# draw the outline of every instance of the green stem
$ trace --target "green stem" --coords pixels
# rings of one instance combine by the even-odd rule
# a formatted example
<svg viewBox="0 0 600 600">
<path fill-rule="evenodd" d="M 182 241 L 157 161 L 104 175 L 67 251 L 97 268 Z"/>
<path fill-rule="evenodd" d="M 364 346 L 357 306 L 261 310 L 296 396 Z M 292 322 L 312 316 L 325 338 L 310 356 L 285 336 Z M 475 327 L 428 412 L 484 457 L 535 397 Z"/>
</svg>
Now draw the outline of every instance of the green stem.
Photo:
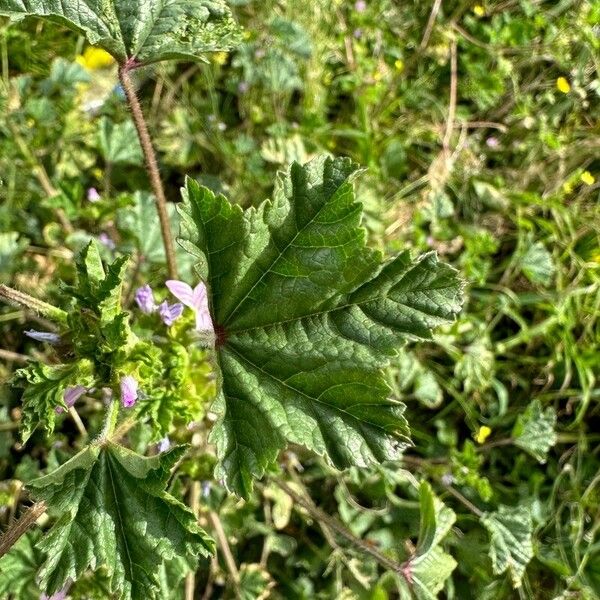
<svg viewBox="0 0 600 600">
<path fill-rule="evenodd" d="M 129 73 L 130 68 L 126 65 L 119 67 L 119 76 L 136 129 L 145 159 L 146 166 L 150 181 L 155 197 L 165 252 L 169 277 L 177 280 L 177 268 L 174 248 L 167 209 L 167 202 L 159 171 L 157 159 L 144 115 Z"/>
<path fill-rule="evenodd" d="M 67 324 L 68 313 L 50 304 L 35 298 L 23 292 L 16 290 L 5 285 L 0 285 L 0 297 L 12 305 L 21 306 L 32 310 L 40 314 L 49 319 L 62 324 Z"/>
<path fill-rule="evenodd" d="M 100 443 L 104 443 L 109 440 L 115 430 L 119 411 L 119 400 L 112 398 L 106 412 L 103 429 L 100 435 L 99 440 Z"/>
</svg>

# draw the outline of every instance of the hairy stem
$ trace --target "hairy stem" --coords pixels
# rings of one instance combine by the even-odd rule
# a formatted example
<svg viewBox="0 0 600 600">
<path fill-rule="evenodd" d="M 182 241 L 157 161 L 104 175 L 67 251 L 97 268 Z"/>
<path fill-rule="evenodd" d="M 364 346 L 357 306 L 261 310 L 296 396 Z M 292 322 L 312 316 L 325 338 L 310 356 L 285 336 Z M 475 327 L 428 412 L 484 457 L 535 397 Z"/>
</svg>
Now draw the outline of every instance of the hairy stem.
<svg viewBox="0 0 600 600">
<path fill-rule="evenodd" d="M 106 412 L 103 429 L 99 437 L 98 441 L 102 444 L 109 441 L 116 427 L 119 410 L 119 400 L 112 398 Z"/>
<path fill-rule="evenodd" d="M 353 534 L 340 522 L 323 511 L 318 507 L 309 499 L 304 497 L 297 493 L 286 483 L 280 480 L 272 479 L 273 483 L 279 487 L 288 495 L 293 499 L 296 504 L 307 510 L 310 515 L 320 523 L 324 523 L 327 527 L 345 539 L 352 545 L 363 552 L 373 557 L 382 566 L 386 569 L 393 571 L 397 573 L 404 574 L 404 567 L 386 556 L 374 547 Z"/>
<path fill-rule="evenodd" d="M 177 267 L 173 242 L 167 209 L 167 202 L 159 171 L 157 159 L 144 115 L 129 73 L 130 69 L 129 65 L 122 65 L 119 69 L 119 76 L 136 129 L 145 159 L 146 166 L 150 181 L 155 197 L 165 251 L 169 277 L 177 280 Z"/>
<path fill-rule="evenodd" d="M 196 518 L 198 517 L 199 506 L 200 502 L 201 486 L 199 481 L 193 481 L 190 489 L 189 498 L 189 505 Z M 194 600 L 195 592 L 195 573 L 192 571 L 187 574 L 185 584 L 185 600 Z"/>
<path fill-rule="evenodd" d="M 53 321 L 66 324 L 68 316 L 66 312 L 50 304 L 35 298 L 23 292 L 16 290 L 5 285 L 0 285 L 0 297 L 12 305 L 25 307 L 34 311 Z"/>
<path fill-rule="evenodd" d="M 0 558 L 5 555 L 20 538 L 35 524 L 37 520 L 46 510 L 46 503 L 42 501 L 36 503 L 26 510 L 26 511 L 18 520 L 14 522 L 0 538 Z"/>
</svg>

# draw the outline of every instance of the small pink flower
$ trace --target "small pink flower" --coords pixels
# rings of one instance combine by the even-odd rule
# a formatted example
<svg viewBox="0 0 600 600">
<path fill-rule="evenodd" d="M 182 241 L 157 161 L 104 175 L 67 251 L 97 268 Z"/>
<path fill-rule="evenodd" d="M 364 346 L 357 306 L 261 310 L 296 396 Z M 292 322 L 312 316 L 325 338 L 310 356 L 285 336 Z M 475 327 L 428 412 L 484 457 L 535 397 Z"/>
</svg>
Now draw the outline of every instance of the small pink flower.
<svg viewBox="0 0 600 600">
<path fill-rule="evenodd" d="M 60 341 L 60 335 L 50 332 L 44 332 L 33 330 L 28 330 L 24 332 L 26 336 L 37 341 L 44 342 L 51 344 L 58 344 Z"/>
<path fill-rule="evenodd" d="M 80 385 L 72 386 L 66 388 L 63 395 L 63 399 L 67 407 L 71 408 L 80 397 L 87 392 L 87 387 Z M 56 414 L 61 414 L 65 410 L 59 406 L 55 410 Z"/>
<path fill-rule="evenodd" d="M 88 201 L 93 203 L 97 202 L 102 198 L 96 188 L 92 187 L 87 190 L 87 199 Z"/>
<path fill-rule="evenodd" d="M 138 397 L 138 382 L 132 375 L 122 377 L 120 383 L 121 401 L 124 408 L 129 408 L 136 404 Z"/>
<path fill-rule="evenodd" d="M 367 7 L 366 2 L 365 0 L 357 0 L 354 6 L 356 12 L 361 13 L 365 11 Z"/>
<path fill-rule="evenodd" d="M 166 286 L 177 299 L 194 311 L 196 319 L 196 330 L 200 332 L 207 332 L 214 333 L 214 327 L 209 309 L 207 290 L 205 283 L 201 282 L 193 289 L 189 285 L 184 282 L 176 280 L 166 281 Z"/>
</svg>

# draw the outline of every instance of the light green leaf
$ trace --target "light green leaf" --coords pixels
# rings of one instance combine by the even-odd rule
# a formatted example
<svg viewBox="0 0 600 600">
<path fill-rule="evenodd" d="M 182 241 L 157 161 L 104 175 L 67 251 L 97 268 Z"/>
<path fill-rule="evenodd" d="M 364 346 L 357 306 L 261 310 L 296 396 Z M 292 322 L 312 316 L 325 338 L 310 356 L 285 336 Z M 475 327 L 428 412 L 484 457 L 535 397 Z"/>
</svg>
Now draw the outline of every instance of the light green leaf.
<svg viewBox="0 0 600 600">
<path fill-rule="evenodd" d="M 546 286 L 550 285 L 555 270 L 555 266 L 551 255 L 542 242 L 537 242 L 530 244 L 521 258 L 520 263 L 521 270 L 532 283 L 540 284 Z"/>
<path fill-rule="evenodd" d="M 244 563 L 240 566 L 239 596 L 241 600 L 264 600 L 269 597 L 271 589 L 275 584 L 270 575 L 261 565 L 253 563 L 249 564 Z"/>
<path fill-rule="evenodd" d="M 532 533 L 532 520 L 530 512 L 526 507 L 514 507 L 500 506 L 497 512 L 484 514 L 481 521 L 490 534 L 491 543 L 489 552 L 494 573 L 499 574 L 509 571 L 514 588 L 519 588 L 527 565 L 533 556 Z"/>
<path fill-rule="evenodd" d="M 384 263 L 381 254 L 366 247 L 365 232 L 360 226 L 362 207 L 355 200 L 351 178 L 357 167 L 347 159 L 320 158 L 302 166 L 294 164 L 288 174 L 279 176 L 272 200 L 246 211 L 190 180 L 184 193 L 185 202 L 181 210 L 184 246 L 199 258 L 198 272 L 207 283 L 211 309 L 217 332 L 216 351 L 222 386 L 213 409 L 221 416 L 212 433 L 220 461 L 217 472 L 236 493 L 248 495 L 255 477 L 261 477 L 287 442 L 300 444 L 330 459 L 336 467 L 363 466 L 397 457 L 409 440 L 403 405 L 388 398 L 389 391 L 381 370 L 405 338 L 431 337 L 431 328 L 453 319 L 461 304 L 461 284 L 454 270 L 429 253 L 413 261 L 406 251 Z"/>
<path fill-rule="evenodd" d="M 87 0 L 83 3 L 78 0 L 0 0 L 0 14 L 17 20 L 29 16 L 43 17 L 75 30 L 84 34 L 90 43 L 106 50 L 122 65 L 129 60 L 144 64 L 171 59 L 199 59 L 204 52 L 228 50 L 238 42 L 240 30 L 233 20 L 231 13 L 224 0 Z"/>
<path fill-rule="evenodd" d="M 450 530 L 456 519 L 456 514 L 434 495 L 430 485 L 426 482 L 422 482 L 420 486 L 420 529 L 416 554 L 403 565 L 402 575 L 398 577 L 399 588 L 404 597 L 414 597 L 418 600 L 435 600 L 439 591 L 443 588 L 445 582 L 457 565 L 456 561 L 440 547 L 440 543 Z"/>
<path fill-rule="evenodd" d="M 557 439 L 555 429 L 557 418 L 555 410 L 550 406 L 544 411 L 539 400 L 535 399 L 529 405 L 523 414 L 519 415 L 512 432 L 512 436 L 515 444 L 527 452 L 535 458 L 541 463 L 545 463 L 548 452 L 556 443 Z"/>
<path fill-rule="evenodd" d="M 54 431 L 57 415 L 56 408 L 67 410 L 64 400 L 64 393 L 68 387 L 80 385 L 87 388 L 93 387 L 94 382 L 92 362 L 84 358 L 68 365 L 46 365 L 42 363 L 34 363 L 15 372 L 11 383 L 17 387 L 23 387 L 22 403 L 21 434 L 23 443 L 27 442 L 37 427 L 42 426 L 48 435 Z"/>
<path fill-rule="evenodd" d="M 143 155 L 138 139 L 134 124 L 131 120 L 127 120 L 120 123 L 115 123 L 111 120 L 105 117 L 100 120 L 98 128 L 98 138 L 99 148 L 106 163 L 116 164 L 143 165 Z"/>
<path fill-rule="evenodd" d="M 198 526 L 194 515 L 188 508 L 164 491 L 171 469 L 183 454 L 185 448 L 181 447 L 147 459 L 115 444 L 91 444 L 55 471 L 28 484 L 35 497 L 46 502 L 50 510 L 61 516 L 38 545 L 48 556 L 40 571 L 40 583 L 48 595 L 59 590 L 68 579 L 76 580 L 89 568 L 104 567 L 111 581 L 111 592 L 125 599 L 158 598 L 159 568 L 163 562 L 178 558 L 186 561 L 189 569 L 194 568 L 198 554 L 205 556 L 213 550 L 213 543 Z"/>
</svg>

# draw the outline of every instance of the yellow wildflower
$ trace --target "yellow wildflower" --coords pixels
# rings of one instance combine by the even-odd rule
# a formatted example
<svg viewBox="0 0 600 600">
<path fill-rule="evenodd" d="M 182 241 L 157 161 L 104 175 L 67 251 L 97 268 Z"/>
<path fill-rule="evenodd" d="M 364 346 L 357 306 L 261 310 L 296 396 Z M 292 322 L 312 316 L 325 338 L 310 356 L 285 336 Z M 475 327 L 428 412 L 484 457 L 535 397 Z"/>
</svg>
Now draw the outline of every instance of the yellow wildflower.
<svg viewBox="0 0 600 600">
<path fill-rule="evenodd" d="M 483 444 L 492 432 L 491 428 L 487 426 L 480 426 L 479 430 L 477 432 L 474 436 L 475 441 L 479 444 Z"/>
<path fill-rule="evenodd" d="M 561 76 L 557 78 L 556 82 L 556 86 L 559 91 L 565 94 L 569 93 L 571 89 L 571 87 L 567 79 L 566 78 Z"/>
<path fill-rule="evenodd" d="M 76 57 L 76 62 L 88 70 L 95 70 L 107 68 L 114 63 L 114 58 L 106 51 L 100 48 L 89 47 L 85 49 L 83 54 Z"/>
<path fill-rule="evenodd" d="M 565 193 L 568 194 L 572 193 L 573 189 L 573 186 L 571 182 L 567 181 L 565 183 L 564 181 L 562 188 Z"/>
<path fill-rule="evenodd" d="M 395 67 L 398 72 L 402 72 L 404 69 L 404 63 L 401 59 L 397 59 L 394 64 Z"/>
<path fill-rule="evenodd" d="M 378 70 L 372 74 L 372 79 L 376 82 L 382 81 L 381 80 L 383 76 L 382 73 Z"/>
<path fill-rule="evenodd" d="M 221 52 L 223 51 L 219 52 L 215 52 L 212 56 L 212 62 L 216 64 L 221 66 L 225 64 L 227 60 L 228 54 L 227 52 Z"/>
<path fill-rule="evenodd" d="M 485 9 L 482 5 L 478 4 L 473 7 L 473 11 L 474 13 L 477 17 L 481 17 L 485 16 Z"/>
<path fill-rule="evenodd" d="M 596 180 L 594 176 L 588 171 L 584 171 L 581 175 L 580 178 L 582 182 L 586 185 L 590 186 L 594 184 Z"/>
</svg>

